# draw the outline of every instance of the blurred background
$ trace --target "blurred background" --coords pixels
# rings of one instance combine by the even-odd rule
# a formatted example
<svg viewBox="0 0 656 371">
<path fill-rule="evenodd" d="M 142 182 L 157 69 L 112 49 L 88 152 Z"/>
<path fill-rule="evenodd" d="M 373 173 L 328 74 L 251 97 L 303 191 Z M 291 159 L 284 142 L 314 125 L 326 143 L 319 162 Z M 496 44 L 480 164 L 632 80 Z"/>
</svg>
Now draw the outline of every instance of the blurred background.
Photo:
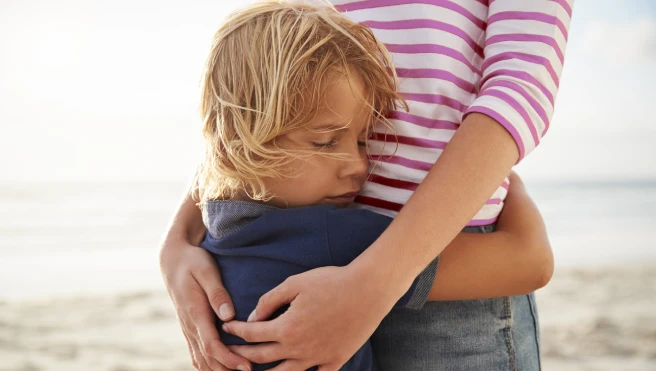
<svg viewBox="0 0 656 371">
<path fill-rule="evenodd" d="M 0 370 L 95 370 L 102 371 L 191 370 L 190 358 L 159 274 L 157 255 L 159 241 L 202 153 L 197 112 L 199 75 L 214 31 L 229 11 L 249 1 L 161 1 L 0 0 Z M 652 114 L 656 101 L 656 2 L 649 0 L 576 0 L 564 72 L 552 128 L 540 147 L 518 167 L 547 222 L 558 268 L 550 285 L 538 293 L 544 370 L 656 370 L 656 120 Z"/>
</svg>

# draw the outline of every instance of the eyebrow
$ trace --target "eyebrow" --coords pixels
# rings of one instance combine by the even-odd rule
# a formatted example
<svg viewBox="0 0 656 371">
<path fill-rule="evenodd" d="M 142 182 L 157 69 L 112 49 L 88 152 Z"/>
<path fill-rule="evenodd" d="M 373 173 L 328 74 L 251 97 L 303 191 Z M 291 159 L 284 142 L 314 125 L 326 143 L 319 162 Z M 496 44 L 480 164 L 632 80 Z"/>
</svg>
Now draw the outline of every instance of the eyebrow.
<svg viewBox="0 0 656 371">
<path fill-rule="evenodd" d="M 315 126 L 308 127 L 309 130 L 315 132 L 313 131 L 320 132 L 334 132 L 346 130 L 350 127 L 347 125 L 340 125 L 328 123 L 325 124 L 322 124 Z"/>
</svg>

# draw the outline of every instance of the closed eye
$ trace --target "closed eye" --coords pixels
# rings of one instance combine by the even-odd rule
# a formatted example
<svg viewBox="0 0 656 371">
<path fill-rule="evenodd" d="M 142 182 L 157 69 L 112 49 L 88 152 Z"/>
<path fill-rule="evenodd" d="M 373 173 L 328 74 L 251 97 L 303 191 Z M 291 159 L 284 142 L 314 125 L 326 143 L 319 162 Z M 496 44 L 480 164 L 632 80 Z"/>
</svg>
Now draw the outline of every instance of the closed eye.
<svg viewBox="0 0 656 371">
<path fill-rule="evenodd" d="M 316 142 L 312 142 L 312 145 L 317 148 L 328 148 L 333 147 L 336 143 L 336 141 L 335 140 L 331 140 L 328 142 L 322 143 Z"/>
</svg>

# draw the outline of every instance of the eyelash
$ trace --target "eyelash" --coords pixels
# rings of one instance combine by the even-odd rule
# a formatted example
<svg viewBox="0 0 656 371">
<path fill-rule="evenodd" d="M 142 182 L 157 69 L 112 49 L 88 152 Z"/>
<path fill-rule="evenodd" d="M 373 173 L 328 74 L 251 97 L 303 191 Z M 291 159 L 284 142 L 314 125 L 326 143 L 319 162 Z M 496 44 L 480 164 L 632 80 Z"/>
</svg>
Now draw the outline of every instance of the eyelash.
<svg viewBox="0 0 656 371">
<path fill-rule="evenodd" d="M 313 146 L 319 148 L 330 148 L 332 147 L 337 143 L 333 140 L 330 141 L 325 143 L 312 143 Z M 366 146 L 366 142 L 362 141 L 358 141 L 358 145 L 361 146 Z"/>
<path fill-rule="evenodd" d="M 337 143 L 333 140 L 330 141 L 325 143 L 317 143 L 313 142 L 312 144 L 314 147 L 321 148 L 328 148 L 332 147 Z"/>
</svg>

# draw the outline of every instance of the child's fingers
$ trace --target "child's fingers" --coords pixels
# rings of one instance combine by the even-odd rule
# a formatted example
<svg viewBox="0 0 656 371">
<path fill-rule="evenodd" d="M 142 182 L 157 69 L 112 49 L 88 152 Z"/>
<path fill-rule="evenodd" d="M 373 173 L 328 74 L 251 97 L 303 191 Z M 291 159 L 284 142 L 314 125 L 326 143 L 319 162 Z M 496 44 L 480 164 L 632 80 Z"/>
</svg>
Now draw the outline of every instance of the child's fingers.
<svg viewBox="0 0 656 371">
<path fill-rule="evenodd" d="M 523 183 L 520 177 L 519 176 L 515 171 L 511 171 L 509 175 L 508 176 L 510 183 L 511 188 L 513 184 L 519 184 L 523 185 Z"/>
<path fill-rule="evenodd" d="M 520 177 L 516 174 L 511 174 L 509 177 L 509 184 L 508 193 L 506 197 L 505 202 L 506 206 L 518 201 L 523 202 L 528 198 L 527 190 L 523 182 Z"/>
</svg>

